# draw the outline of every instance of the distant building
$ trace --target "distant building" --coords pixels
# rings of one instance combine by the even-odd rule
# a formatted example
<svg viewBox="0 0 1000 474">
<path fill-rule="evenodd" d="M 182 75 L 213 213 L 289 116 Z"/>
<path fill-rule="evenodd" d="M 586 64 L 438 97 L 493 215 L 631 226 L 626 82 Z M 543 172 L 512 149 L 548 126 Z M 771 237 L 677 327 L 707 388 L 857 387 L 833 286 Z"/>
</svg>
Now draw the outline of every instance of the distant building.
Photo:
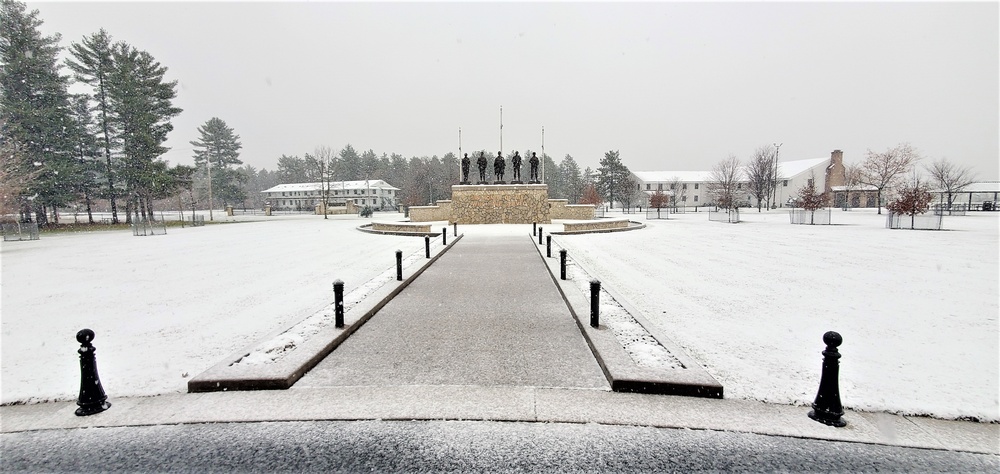
<svg viewBox="0 0 1000 474">
<path fill-rule="evenodd" d="M 273 187 L 262 192 L 266 205 L 270 205 L 273 210 L 312 210 L 323 201 L 323 185 L 327 184 L 329 188 L 328 203 L 332 206 L 343 206 L 347 201 L 351 201 L 358 206 L 373 206 L 379 210 L 398 209 L 398 193 L 400 189 L 393 186 L 382 180 L 360 180 L 358 181 L 335 181 L 328 183 L 300 183 L 284 184 Z"/>
<path fill-rule="evenodd" d="M 775 204 L 780 207 L 792 206 L 800 188 L 804 187 L 811 179 L 818 192 L 827 192 L 828 203 L 836 203 L 838 186 L 846 196 L 844 189 L 845 173 L 842 150 L 834 150 L 829 158 L 819 158 L 779 162 Z M 632 173 L 632 178 L 637 184 L 637 190 L 645 194 L 642 205 L 647 206 L 649 202 L 649 197 L 658 190 L 669 196 L 675 197 L 677 206 L 713 206 L 715 199 L 711 191 L 711 171 L 640 171 Z M 748 181 L 744 178 L 743 182 L 737 183 L 736 201 L 740 206 L 757 207 L 757 200 L 752 194 Z M 860 204 L 871 207 L 876 205 L 874 198 L 868 200 L 866 189 L 856 186 L 851 188 L 852 196 L 857 196 Z"/>
</svg>

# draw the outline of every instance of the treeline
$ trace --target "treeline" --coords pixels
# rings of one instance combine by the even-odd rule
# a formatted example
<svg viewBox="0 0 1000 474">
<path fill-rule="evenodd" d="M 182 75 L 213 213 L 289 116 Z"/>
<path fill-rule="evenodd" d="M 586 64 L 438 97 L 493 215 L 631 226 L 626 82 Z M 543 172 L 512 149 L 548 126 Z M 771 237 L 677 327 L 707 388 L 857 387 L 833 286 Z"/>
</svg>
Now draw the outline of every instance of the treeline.
<svg viewBox="0 0 1000 474">
<path fill-rule="evenodd" d="M 200 209 L 223 206 L 262 208 L 261 191 L 282 183 L 380 179 L 400 188 L 401 204 L 414 205 L 450 198 L 450 187 L 460 181 L 460 157 L 452 153 L 428 157 L 406 157 L 396 153 L 378 155 L 371 149 L 361 153 L 349 144 L 339 151 L 323 146 L 302 155 L 281 155 L 273 172 L 241 163 L 239 135 L 223 121 L 215 116 L 198 129 L 201 139 L 193 141 L 195 166 L 169 165 L 163 159 L 166 137 L 173 129 L 171 119 L 183 111 L 172 104 L 177 95 L 177 81 L 166 81 L 167 69 L 149 53 L 123 41 L 117 41 L 103 29 L 69 45 L 67 59 L 61 63 L 60 35 L 44 36 L 38 29 L 43 23 L 37 10 L 28 11 L 24 3 L 14 0 L 0 0 L 0 181 L 0 218 L 13 217 L 46 225 L 50 217 L 58 223 L 60 209 L 84 209 L 91 223 L 97 210 L 110 212 L 112 222 L 152 219 L 154 209 Z M 543 176 L 553 198 L 566 198 L 572 203 L 600 200 L 600 194 L 615 202 L 626 191 L 628 172 L 613 151 L 611 167 L 603 160 L 600 170 L 581 169 L 569 154 L 558 163 L 544 154 Z M 72 84 L 86 85 L 87 94 L 69 94 Z M 483 150 L 467 153 L 474 162 L 481 152 L 492 160 L 493 154 Z M 478 172 L 473 165 L 470 181 L 478 181 Z M 493 168 L 487 167 L 488 181 L 494 181 Z M 522 151 L 522 156 L 531 156 L 531 149 Z"/>
<path fill-rule="evenodd" d="M 118 221 L 122 203 L 127 217 L 151 212 L 152 201 L 175 194 L 178 189 L 190 184 L 193 167 L 171 167 L 159 158 L 167 151 L 163 144 L 172 128 L 170 120 L 182 111 L 171 103 L 176 96 L 177 81 L 165 81 L 166 68 L 149 53 L 122 41 L 116 41 L 103 29 L 69 46 L 70 57 L 63 65 L 58 58 L 61 52 L 60 35 L 43 36 L 39 30 L 42 23 L 36 10 L 28 12 L 24 3 L 11 0 L 0 0 L 0 125 L 3 143 L 0 158 L 3 215 L 18 214 L 22 220 L 30 220 L 33 214 L 39 224 L 47 224 L 47 210 L 58 219 L 58 209 L 76 202 L 83 202 L 89 214 L 94 199 L 109 200 L 114 221 Z M 90 87 L 88 94 L 70 94 L 68 90 L 72 80 Z M 61 73 L 64 66 L 73 76 Z"/>
</svg>

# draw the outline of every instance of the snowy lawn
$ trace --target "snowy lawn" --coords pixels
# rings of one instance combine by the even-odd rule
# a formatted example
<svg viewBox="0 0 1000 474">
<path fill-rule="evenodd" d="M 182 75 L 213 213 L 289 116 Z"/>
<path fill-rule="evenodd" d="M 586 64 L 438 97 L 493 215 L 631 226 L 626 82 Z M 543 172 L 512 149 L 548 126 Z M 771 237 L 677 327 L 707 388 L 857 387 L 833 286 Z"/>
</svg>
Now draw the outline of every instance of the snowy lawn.
<svg viewBox="0 0 1000 474">
<path fill-rule="evenodd" d="M 998 421 L 998 288 L 1000 213 L 981 213 L 945 218 L 946 231 L 884 230 L 884 217 L 867 210 L 833 211 L 833 226 L 791 226 L 786 212 L 744 212 L 742 224 L 710 223 L 706 213 L 682 214 L 668 221 L 650 220 L 646 229 L 619 233 L 553 237 L 554 242 L 624 296 L 707 368 L 726 388 L 726 396 L 782 403 L 809 404 L 815 396 L 822 359 L 822 334 L 830 329 L 842 333 L 841 392 L 845 407 Z M 394 250 L 423 255 L 423 239 L 362 233 L 354 228 L 369 221 L 351 216 L 320 217 L 305 215 L 184 229 L 169 228 L 167 236 L 134 237 L 127 231 L 48 236 L 36 241 L 0 244 L 2 335 L 2 403 L 76 398 L 79 380 L 75 333 L 84 326 L 95 330 L 101 380 L 112 398 L 185 391 L 188 380 L 229 354 L 324 309 L 332 302 L 332 280 L 344 279 L 347 293 L 394 267 Z M 459 233 L 530 234 L 531 226 L 459 226 Z M 402 215 L 375 215 L 378 220 L 402 219 Z"/>
<path fill-rule="evenodd" d="M 332 282 L 339 277 L 348 293 L 395 265 L 395 250 L 423 255 L 423 240 L 410 237 L 371 235 L 354 229 L 369 221 L 350 216 L 332 216 L 327 220 L 311 215 L 292 215 L 257 221 L 168 229 L 168 235 L 134 237 L 129 230 L 43 236 L 40 241 L 6 242 L 0 245 L 2 353 L 2 403 L 76 398 L 80 386 L 75 332 L 87 326 L 97 333 L 94 341 L 102 383 L 112 397 L 186 391 L 187 380 L 220 361 L 223 357 L 326 307 L 333 299 Z M 240 221 L 240 217 L 221 217 L 225 220 Z"/>
<path fill-rule="evenodd" d="M 606 285 L 611 285 L 706 367 L 725 386 L 726 396 L 798 405 L 812 403 L 818 387 L 825 330 L 837 330 L 843 337 L 840 382 L 843 405 L 855 409 L 931 415 L 946 418 L 973 417 L 983 420 L 1000 420 L 998 405 L 1000 358 L 998 321 L 999 213 L 975 213 L 962 217 L 945 217 L 945 231 L 885 230 L 885 218 L 871 210 L 833 211 L 833 226 L 791 225 L 786 211 L 760 213 L 742 212 L 743 224 L 710 222 L 706 213 L 679 214 L 670 220 L 648 220 L 646 230 L 553 238 Z M 646 221 L 642 215 L 632 214 L 632 220 Z"/>
</svg>

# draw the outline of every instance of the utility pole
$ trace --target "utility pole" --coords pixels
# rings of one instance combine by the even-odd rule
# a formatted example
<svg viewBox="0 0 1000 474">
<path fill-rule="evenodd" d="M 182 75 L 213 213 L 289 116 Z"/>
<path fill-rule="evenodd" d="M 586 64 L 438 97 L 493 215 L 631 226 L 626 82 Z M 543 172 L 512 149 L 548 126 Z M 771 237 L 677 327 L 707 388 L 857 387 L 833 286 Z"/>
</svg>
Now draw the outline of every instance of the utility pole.
<svg viewBox="0 0 1000 474">
<path fill-rule="evenodd" d="M 212 188 L 211 165 L 211 160 L 210 162 L 211 154 L 206 152 L 206 160 L 208 179 L 209 201 L 210 221 L 214 221 L 213 214 L 213 205 Z"/>
<path fill-rule="evenodd" d="M 777 207 L 776 196 L 778 174 L 778 157 L 780 152 L 780 148 L 784 143 L 776 143 L 775 145 L 776 151 L 774 159 L 774 163 L 772 171 L 773 180 L 772 191 L 772 202 L 774 207 Z"/>
</svg>

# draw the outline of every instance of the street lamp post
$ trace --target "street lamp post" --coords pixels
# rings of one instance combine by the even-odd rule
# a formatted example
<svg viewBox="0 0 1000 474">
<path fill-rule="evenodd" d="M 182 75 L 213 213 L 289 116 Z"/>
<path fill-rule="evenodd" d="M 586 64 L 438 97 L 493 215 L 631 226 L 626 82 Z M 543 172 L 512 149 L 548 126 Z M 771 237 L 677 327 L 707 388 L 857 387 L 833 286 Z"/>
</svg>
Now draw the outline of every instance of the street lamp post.
<svg viewBox="0 0 1000 474">
<path fill-rule="evenodd" d="M 772 189 L 772 202 L 775 208 L 777 207 L 776 196 L 778 172 L 778 156 L 780 152 L 780 148 L 784 143 L 776 143 L 774 145 L 776 149 L 772 171 L 773 182 Z"/>
</svg>

